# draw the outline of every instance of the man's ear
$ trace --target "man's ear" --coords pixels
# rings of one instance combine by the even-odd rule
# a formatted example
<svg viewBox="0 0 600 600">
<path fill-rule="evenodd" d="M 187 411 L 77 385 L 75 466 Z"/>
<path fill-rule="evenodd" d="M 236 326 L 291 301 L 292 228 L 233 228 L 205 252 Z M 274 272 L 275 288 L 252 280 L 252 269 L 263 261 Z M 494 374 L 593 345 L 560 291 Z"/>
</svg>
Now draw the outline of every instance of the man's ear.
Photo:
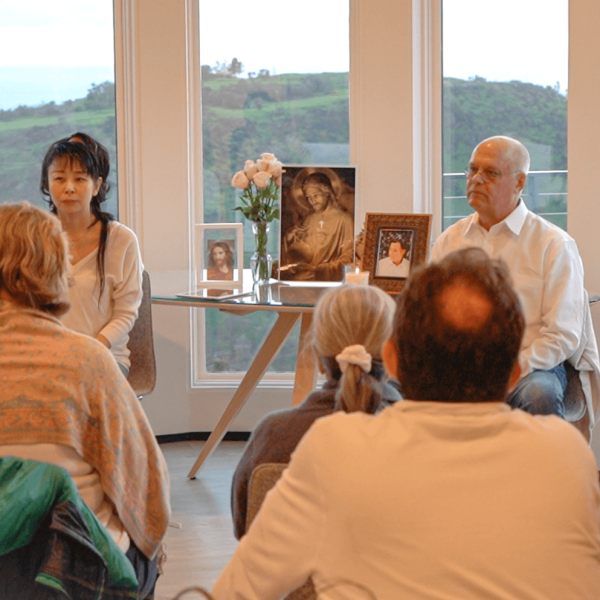
<svg viewBox="0 0 600 600">
<path fill-rule="evenodd" d="M 509 392 L 513 389 L 520 379 L 522 371 L 518 361 L 516 361 L 513 368 L 510 378 L 509 385 Z"/>
<path fill-rule="evenodd" d="M 398 357 L 397 350 L 394 343 L 392 339 L 389 339 L 386 343 L 383 348 L 383 361 L 386 369 L 389 375 L 393 378 L 398 379 Z"/>
<path fill-rule="evenodd" d="M 524 189 L 527 177 L 524 173 L 518 173 L 517 176 L 517 188 L 521 193 L 523 189 Z"/>
</svg>

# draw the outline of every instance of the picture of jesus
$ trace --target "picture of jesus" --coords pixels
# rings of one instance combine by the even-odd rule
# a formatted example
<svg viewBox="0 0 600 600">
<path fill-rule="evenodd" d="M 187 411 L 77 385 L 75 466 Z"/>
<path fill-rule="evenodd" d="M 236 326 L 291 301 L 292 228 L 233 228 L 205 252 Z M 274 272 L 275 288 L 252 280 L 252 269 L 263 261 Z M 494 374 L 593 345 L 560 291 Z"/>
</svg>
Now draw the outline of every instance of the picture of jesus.
<svg viewBox="0 0 600 600">
<path fill-rule="evenodd" d="M 234 256 L 228 241 L 224 240 L 208 241 L 207 266 L 207 280 L 233 280 Z"/>
<path fill-rule="evenodd" d="M 334 187 L 331 177 L 337 174 L 332 169 L 307 173 L 305 168 L 296 177 L 290 194 L 300 206 L 305 207 L 304 215 L 300 212 L 286 211 L 285 197 L 283 214 L 286 218 L 293 212 L 295 218 L 290 226 L 282 225 L 282 257 L 280 270 L 281 278 L 295 280 L 335 281 L 343 279 L 343 265 L 353 263 L 354 243 L 354 224 L 353 213 L 346 209 L 340 201 L 339 189 L 347 190 L 339 179 Z"/>
</svg>

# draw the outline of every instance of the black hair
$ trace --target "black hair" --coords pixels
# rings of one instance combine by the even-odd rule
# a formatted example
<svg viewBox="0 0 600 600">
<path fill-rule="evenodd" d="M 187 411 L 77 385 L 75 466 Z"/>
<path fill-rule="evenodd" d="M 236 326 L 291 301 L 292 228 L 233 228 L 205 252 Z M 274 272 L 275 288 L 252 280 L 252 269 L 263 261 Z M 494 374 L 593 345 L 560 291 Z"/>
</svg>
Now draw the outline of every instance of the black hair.
<svg viewBox="0 0 600 600">
<path fill-rule="evenodd" d="M 105 147 L 86 134 L 77 133 L 70 137 L 59 140 L 49 147 L 43 159 L 41 170 L 40 189 L 45 201 L 49 204 L 50 210 L 53 214 L 57 214 L 57 210 L 50 196 L 49 188 L 48 173 L 50 167 L 54 161 L 66 160 L 71 165 L 76 161 L 95 181 L 102 177 L 102 183 L 97 194 L 93 197 L 90 206 L 91 213 L 94 217 L 93 226 L 98 220 L 101 224 L 100 241 L 97 255 L 96 268 L 100 286 L 100 298 L 104 290 L 105 284 L 105 273 L 104 262 L 109 230 L 109 223 L 116 219 L 111 213 L 103 211 L 101 206 L 106 200 L 106 196 L 110 190 L 110 185 L 106 179 L 110 168 L 108 152 Z M 71 141 L 73 137 L 82 141 Z"/>
</svg>

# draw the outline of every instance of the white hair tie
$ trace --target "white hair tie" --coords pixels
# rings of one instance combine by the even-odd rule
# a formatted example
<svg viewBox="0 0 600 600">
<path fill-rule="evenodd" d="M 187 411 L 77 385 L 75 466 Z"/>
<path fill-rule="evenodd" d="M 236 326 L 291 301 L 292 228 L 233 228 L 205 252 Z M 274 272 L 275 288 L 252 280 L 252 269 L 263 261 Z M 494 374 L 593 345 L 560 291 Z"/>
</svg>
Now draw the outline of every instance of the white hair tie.
<svg viewBox="0 0 600 600">
<path fill-rule="evenodd" d="M 343 349 L 342 352 L 335 357 L 343 374 L 346 370 L 349 364 L 353 364 L 359 366 L 364 372 L 368 373 L 371 371 L 372 359 L 371 355 L 368 353 L 363 345 L 352 345 Z"/>
</svg>

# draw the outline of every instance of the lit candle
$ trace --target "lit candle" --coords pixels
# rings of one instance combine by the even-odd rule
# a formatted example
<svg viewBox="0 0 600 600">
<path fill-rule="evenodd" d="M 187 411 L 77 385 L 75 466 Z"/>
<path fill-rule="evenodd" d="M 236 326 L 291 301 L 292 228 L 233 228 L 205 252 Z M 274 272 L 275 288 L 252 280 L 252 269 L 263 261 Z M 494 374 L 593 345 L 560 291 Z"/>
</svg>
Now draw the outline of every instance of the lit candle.
<svg viewBox="0 0 600 600">
<path fill-rule="evenodd" d="M 345 273 L 345 283 L 352 283 L 360 285 L 369 285 L 369 271 L 361 271 L 357 266 L 353 271 L 349 271 Z"/>
</svg>

